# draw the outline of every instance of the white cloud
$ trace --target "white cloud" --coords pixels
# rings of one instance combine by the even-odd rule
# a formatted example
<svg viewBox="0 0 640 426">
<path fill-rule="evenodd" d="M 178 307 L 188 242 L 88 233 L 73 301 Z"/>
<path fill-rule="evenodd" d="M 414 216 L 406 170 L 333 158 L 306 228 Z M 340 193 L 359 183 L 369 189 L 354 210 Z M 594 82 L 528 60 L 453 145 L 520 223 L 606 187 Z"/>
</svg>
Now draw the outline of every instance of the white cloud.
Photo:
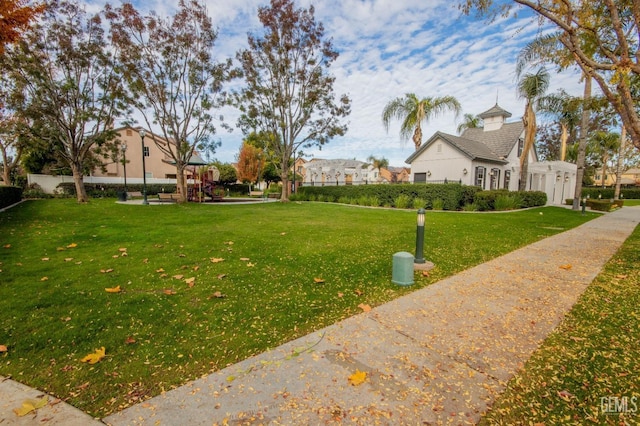
<svg viewBox="0 0 640 426">
<path fill-rule="evenodd" d="M 344 137 L 336 138 L 320 150 L 304 149 L 305 153 L 324 158 L 356 158 L 363 161 L 370 155 L 388 158 L 392 165 L 400 166 L 413 151 L 413 142 L 400 142 L 397 122 L 386 133 L 380 118 L 383 106 L 393 98 L 412 92 L 422 97 L 452 95 L 460 101 L 464 113 L 478 114 L 494 106 L 497 97 L 500 105 L 512 113 L 514 121 L 522 115 L 525 102 L 517 98 L 514 69 L 520 48 L 539 34 L 549 32 L 549 28 L 540 28 L 530 13 L 518 18 L 499 18 L 491 23 L 469 17 L 461 17 L 453 2 L 446 0 L 432 0 L 420 2 L 413 0 L 297 0 L 298 7 L 306 7 L 314 3 L 316 19 L 322 22 L 340 55 L 330 70 L 336 76 L 335 95 L 347 93 L 352 100 L 352 113 L 348 119 L 349 129 Z M 246 33 L 262 31 L 257 16 L 257 8 L 268 4 L 268 0 L 206 0 L 210 15 L 219 30 L 216 52 L 218 58 L 234 57 L 237 50 L 246 46 Z M 216 156 L 223 161 L 233 161 L 242 139 L 242 133 L 237 129 L 231 135 L 222 130 L 215 136 L 223 142 Z M 558 75 L 552 72 L 550 93 L 560 87 L 575 95 L 581 95 L 580 77 L 574 69 Z M 451 112 L 427 122 L 424 131 L 425 139 L 437 130 L 454 133 L 458 123 Z M 156 0 L 137 4 L 143 12 L 153 10 L 160 14 L 167 14 L 177 4 Z M 229 107 L 221 111 L 227 122 L 234 123 L 239 113 Z M 93 5 L 103 4 L 94 0 Z"/>
</svg>

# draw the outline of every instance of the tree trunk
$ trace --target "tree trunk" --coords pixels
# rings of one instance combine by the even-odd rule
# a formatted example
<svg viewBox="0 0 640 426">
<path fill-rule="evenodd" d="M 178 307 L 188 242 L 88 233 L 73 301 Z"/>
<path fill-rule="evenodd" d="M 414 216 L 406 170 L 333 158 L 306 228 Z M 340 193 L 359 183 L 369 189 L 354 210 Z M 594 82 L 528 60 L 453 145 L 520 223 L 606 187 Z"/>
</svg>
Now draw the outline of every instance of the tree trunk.
<svg viewBox="0 0 640 426">
<path fill-rule="evenodd" d="M 180 162 L 176 162 L 176 169 L 177 173 L 176 177 L 177 185 L 177 192 L 180 194 L 178 202 L 181 203 L 187 203 L 187 181 L 184 173 L 185 165 Z"/>
<path fill-rule="evenodd" d="M 525 138 L 520 159 L 520 170 L 519 191 L 526 191 L 528 176 L 529 153 L 534 145 L 536 128 L 536 120 L 535 113 L 531 104 L 528 100 L 527 105 L 525 109 L 525 113 L 523 117 L 523 124 L 525 128 Z"/>
<path fill-rule="evenodd" d="M 568 130 L 566 125 L 565 124 L 561 124 L 561 144 L 560 161 L 565 161 L 566 155 L 566 151 L 568 136 Z"/>
<path fill-rule="evenodd" d="M 7 165 L 6 161 L 3 168 L 3 185 L 8 186 L 12 185 L 11 184 L 10 177 L 11 170 Z"/>
<path fill-rule="evenodd" d="M 608 156 L 604 156 L 603 161 L 602 170 L 601 183 L 601 187 L 604 188 L 605 188 L 606 180 L 607 166 Z"/>
<path fill-rule="evenodd" d="M 422 132 L 419 122 L 414 132 L 413 139 L 412 137 L 415 147 L 416 152 L 420 148 L 422 141 Z"/>
<path fill-rule="evenodd" d="M 614 193 L 614 199 L 617 200 L 619 199 L 621 189 L 622 167 L 623 156 L 626 148 L 626 128 L 623 124 L 621 130 L 621 135 L 620 144 L 617 161 L 616 174 L 616 181 Z"/>
<path fill-rule="evenodd" d="M 77 199 L 77 203 L 85 203 L 88 201 L 88 197 L 86 191 L 83 180 L 83 173 L 81 165 L 72 162 L 71 167 L 76 191 Z"/>
<path fill-rule="evenodd" d="M 591 96 L 591 77 L 587 74 L 584 75 L 585 83 L 583 101 L 583 108 L 581 120 L 580 132 L 578 150 L 577 164 L 576 183 L 572 209 L 577 211 L 581 209 L 580 203 L 582 188 L 582 182 L 584 175 L 586 155 L 587 133 L 590 116 L 590 111 L 587 104 Z"/>
</svg>

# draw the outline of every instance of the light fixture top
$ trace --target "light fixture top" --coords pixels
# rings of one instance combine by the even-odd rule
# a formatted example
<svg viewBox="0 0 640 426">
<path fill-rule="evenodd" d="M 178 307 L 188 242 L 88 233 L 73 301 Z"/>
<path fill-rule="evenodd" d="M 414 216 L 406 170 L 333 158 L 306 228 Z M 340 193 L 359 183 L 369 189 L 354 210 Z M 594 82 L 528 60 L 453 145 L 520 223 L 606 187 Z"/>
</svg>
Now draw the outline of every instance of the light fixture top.
<svg viewBox="0 0 640 426">
<path fill-rule="evenodd" d="M 143 138 L 145 137 L 146 133 L 147 132 L 143 129 L 142 128 L 139 132 L 140 137 Z"/>
</svg>

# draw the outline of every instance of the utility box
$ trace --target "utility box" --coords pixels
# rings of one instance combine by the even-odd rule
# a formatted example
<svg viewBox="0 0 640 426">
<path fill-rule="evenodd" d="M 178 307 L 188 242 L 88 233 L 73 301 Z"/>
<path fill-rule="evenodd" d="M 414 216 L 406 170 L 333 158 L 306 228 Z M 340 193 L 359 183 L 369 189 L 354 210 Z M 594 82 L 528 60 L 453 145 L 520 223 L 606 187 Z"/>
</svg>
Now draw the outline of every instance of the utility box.
<svg viewBox="0 0 640 426">
<path fill-rule="evenodd" d="M 392 283 L 404 286 L 412 285 L 414 282 L 414 258 L 413 254 L 406 252 L 398 252 L 393 255 L 392 276 Z"/>
</svg>

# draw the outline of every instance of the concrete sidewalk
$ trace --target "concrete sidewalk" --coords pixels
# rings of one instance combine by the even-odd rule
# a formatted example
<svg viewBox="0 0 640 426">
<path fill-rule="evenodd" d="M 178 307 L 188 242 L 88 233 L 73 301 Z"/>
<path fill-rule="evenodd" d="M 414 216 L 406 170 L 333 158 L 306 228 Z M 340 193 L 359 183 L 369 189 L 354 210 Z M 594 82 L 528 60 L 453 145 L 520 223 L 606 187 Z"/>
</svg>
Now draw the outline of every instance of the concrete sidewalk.
<svg viewBox="0 0 640 426">
<path fill-rule="evenodd" d="M 584 224 L 580 227 L 543 240 L 412 293 L 406 296 L 234 365 L 103 419 L 104 424 L 116 425 L 151 424 L 155 425 L 266 424 L 317 424 L 343 420 L 358 424 L 474 424 L 505 386 L 508 380 L 555 327 L 581 294 L 640 221 L 640 207 L 625 207 Z M 6 382 L 0 382 L 0 425 L 36 423 L 16 423 L 16 416 L 7 409 L 5 398 L 16 391 L 7 388 Z M 66 418 L 64 413 L 45 413 L 42 408 L 38 412 L 39 424 L 72 424 L 73 417 Z M 367 373 L 364 383 L 351 385 L 348 378 L 357 372 Z M 59 404 L 74 414 L 74 408 Z M 49 422 L 43 422 L 45 416 L 51 416 Z"/>
</svg>

